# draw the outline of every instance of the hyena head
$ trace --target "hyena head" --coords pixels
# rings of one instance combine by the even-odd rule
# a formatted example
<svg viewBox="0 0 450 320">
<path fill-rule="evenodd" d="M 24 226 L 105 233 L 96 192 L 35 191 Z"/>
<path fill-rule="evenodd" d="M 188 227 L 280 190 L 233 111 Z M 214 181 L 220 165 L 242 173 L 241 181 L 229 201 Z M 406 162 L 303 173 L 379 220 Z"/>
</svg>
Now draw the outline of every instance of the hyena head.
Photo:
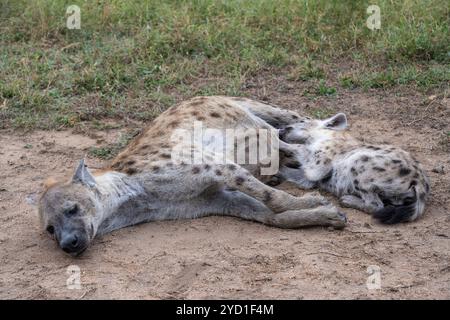
<svg viewBox="0 0 450 320">
<path fill-rule="evenodd" d="M 284 128 L 279 130 L 280 139 L 288 143 L 301 144 L 306 144 L 315 142 L 318 139 L 334 135 L 338 131 L 344 131 L 347 127 L 347 119 L 344 113 L 339 113 L 334 116 L 324 120 L 321 120 L 306 118 L 294 124 L 289 125 Z"/>
<path fill-rule="evenodd" d="M 95 181 L 92 175 L 89 173 L 82 160 L 76 170 L 74 175 L 70 181 L 65 183 L 49 183 L 46 190 L 39 199 L 38 210 L 42 226 L 57 242 L 61 249 L 74 256 L 81 254 L 89 245 L 95 234 L 94 226 L 94 222 L 96 210 L 95 191 Z"/>
</svg>

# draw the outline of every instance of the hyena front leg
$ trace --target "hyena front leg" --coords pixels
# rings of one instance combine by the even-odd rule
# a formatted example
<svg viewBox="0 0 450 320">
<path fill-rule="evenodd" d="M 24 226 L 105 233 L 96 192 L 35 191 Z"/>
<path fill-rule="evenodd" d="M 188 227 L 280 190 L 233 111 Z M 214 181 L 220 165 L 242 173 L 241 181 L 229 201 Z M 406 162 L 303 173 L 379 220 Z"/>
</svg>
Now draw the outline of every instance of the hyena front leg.
<svg viewBox="0 0 450 320">
<path fill-rule="evenodd" d="M 150 195 L 160 202 L 166 203 L 159 210 L 158 220 L 178 218 L 190 218 L 211 215 L 228 215 L 261 222 L 269 225 L 286 228 L 296 228 L 304 226 L 320 225 L 340 228 L 345 225 L 345 217 L 334 206 L 324 205 L 324 198 L 315 196 L 295 197 L 283 191 L 268 187 L 254 177 L 246 170 L 235 164 L 222 165 L 212 164 L 202 164 L 200 165 L 186 165 L 144 177 L 146 181 L 146 189 Z M 216 190 L 224 190 L 220 192 Z"/>
<path fill-rule="evenodd" d="M 332 226 L 336 228 L 343 228 L 347 220 L 345 215 L 332 205 L 322 196 L 310 194 L 302 197 L 295 197 L 286 192 L 267 186 L 251 175 L 244 169 L 234 164 L 226 166 L 224 170 L 224 182 L 226 186 L 233 188 L 260 201 L 271 210 L 274 214 L 269 216 L 266 224 L 284 228 L 298 228 L 308 226 Z"/>
<path fill-rule="evenodd" d="M 221 176 L 224 184 L 230 188 L 236 189 L 262 202 L 270 209 L 274 212 L 278 213 L 290 210 L 299 210 L 312 208 L 329 204 L 329 202 L 323 197 L 319 195 L 306 195 L 302 197 L 296 197 L 288 193 L 271 187 L 261 182 L 243 168 L 235 164 L 229 164 L 227 165 L 217 165 L 215 168 L 215 172 Z"/>
<path fill-rule="evenodd" d="M 312 209 L 298 210 L 289 210 L 281 213 L 275 214 L 261 202 L 242 192 L 237 190 L 232 191 L 223 189 L 216 192 L 203 195 L 196 202 L 203 203 L 196 207 L 207 215 L 224 215 L 238 217 L 242 219 L 259 222 L 271 226 L 282 228 L 298 228 L 310 226 L 331 226 L 335 228 L 344 228 L 346 221 L 345 216 L 339 213 L 336 208 L 329 206 L 323 206 Z M 189 204 L 190 208 L 193 205 Z"/>
</svg>

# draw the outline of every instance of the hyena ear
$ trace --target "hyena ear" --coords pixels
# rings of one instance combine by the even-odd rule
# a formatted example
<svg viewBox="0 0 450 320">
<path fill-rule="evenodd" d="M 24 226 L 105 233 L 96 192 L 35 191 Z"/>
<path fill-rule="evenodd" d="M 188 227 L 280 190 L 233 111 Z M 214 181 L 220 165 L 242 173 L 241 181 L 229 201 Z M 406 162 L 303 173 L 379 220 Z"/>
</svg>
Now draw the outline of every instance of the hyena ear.
<svg viewBox="0 0 450 320">
<path fill-rule="evenodd" d="M 74 183 L 80 183 L 86 185 L 90 187 L 94 187 L 96 184 L 96 182 L 94 178 L 88 170 L 86 166 L 85 167 L 85 163 L 84 159 L 82 159 L 79 164 L 75 171 L 72 181 Z"/>
<path fill-rule="evenodd" d="M 337 130 L 345 130 L 348 126 L 346 115 L 343 113 L 339 113 L 334 116 L 330 118 L 326 119 L 322 122 L 324 127 L 328 129 Z"/>
</svg>

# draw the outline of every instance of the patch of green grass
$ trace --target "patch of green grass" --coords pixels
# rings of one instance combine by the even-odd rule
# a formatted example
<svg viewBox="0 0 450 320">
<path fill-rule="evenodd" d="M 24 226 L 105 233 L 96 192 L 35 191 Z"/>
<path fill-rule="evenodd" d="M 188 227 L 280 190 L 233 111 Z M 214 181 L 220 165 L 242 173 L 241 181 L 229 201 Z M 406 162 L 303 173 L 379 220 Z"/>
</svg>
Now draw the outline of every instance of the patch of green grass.
<svg viewBox="0 0 450 320">
<path fill-rule="evenodd" d="M 263 72 L 286 75 L 287 79 L 315 82 L 320 80 L 317 95 L 333 95 L 337 89 L 325 85 L 327 78 L 327 65 L 331 60 L 336 68 L 342 60 L 356 61 L 362 68 L 340 82 L 343 87 L 383 88 L 401 85 L 413 85 L 427 91 L 447 85 L 450 55 L 449 8 L 447 0 L 376 1 L 381 10 L 382 25 L 380 30 L 372 31 L 366 27 L 368 1 L 246 0 L 133 0 L 90 1 L 74 0 L 70 2 L 63 0 L 1 0 L 0 6 L 0 128 L 12 127 L 29 128 L 65 128 L 89 121 L 101 121 L 106 118 L 145 120 L 153 118 L 175 101 L 202 94 L 242 95 L 242 84 Z M 74 3 L 81 8 L 81 30 L 66 29 L 66 8 Z"/>
<path fill-rule="evenodd" d="M 335 113 L 334 111 L 329 109 L 323 108 L 319 109 L 315 109 L 310 111 L 309 114 L 312 117 L 319 119 L 325 119 L 330 117 L 334 115 Z"/>
<path fill-rule="evenodd" d="M 293 69 L 288 76 L 289 80 L 299 81 L 300 80 L 305 81 L 313 79 L 324 79 L 326 76 L 324 69 L 320 67 L 316 61 L 314 61 L 310 58 L 299 61 Z"/>
<path fill-rule="evenodd" d="M 91 156 L 105 160 L 109 160 L 115 157 L 119 152 L 125 148 L 128 144 L 140 131 L 135 131 L 125 134 L 121 134 L 117 142 L 114 143 L 107 146 L 97 147 L 93 147 L 89 149 L 88 154 Z"/>
<path fill-rule="evenodd" d="M 358 82 L 351 76 L 342 76 L 339 78 L 339 82 L 342 87 L 348 89 L 352 89 L 358 86 Z"/>
<path fill-rule="evenodd" d="M 325 81 L 324 80 L 320 80 L 315 92 L 318 95 L 332 95 L 336 94 L 336 88 L 327 86 Z"/>
<path fill-rule="evenodd" d="M 427 91 L 433 88 L 437 88 L 441 86 L 447 86 L 450 82 L 450 68 L 444 68 L 440 66 L 433 65 L 422 67 L 408 65 L 404 66 L 388 68 L 382 71 L 366 69 L 352 75 L 345 75 L 340 78 L 340 83 L 342 87 L 347 88 L 361 87 L 367 89 L 387 88 L 396 86 L 407 85 L 414 86 L 423 91 Z"/>
</svg>

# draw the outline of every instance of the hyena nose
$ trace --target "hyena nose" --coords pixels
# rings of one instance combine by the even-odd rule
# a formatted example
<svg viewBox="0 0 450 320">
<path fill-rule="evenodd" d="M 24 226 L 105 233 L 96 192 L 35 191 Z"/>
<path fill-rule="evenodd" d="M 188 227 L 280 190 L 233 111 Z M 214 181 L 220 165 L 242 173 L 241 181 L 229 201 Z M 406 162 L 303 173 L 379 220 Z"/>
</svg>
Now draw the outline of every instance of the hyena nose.
<svg viewBox="0 0 450 320">
<path fill-rule="evenodd" d="M 69 234 L 62 237 L 62 238 L 60 242 L 60 246 L 62 250 L 68 253 L 73 253 L 78 251 L 79 249 L 79 240 L 76 234 Z"/>
</svg>

